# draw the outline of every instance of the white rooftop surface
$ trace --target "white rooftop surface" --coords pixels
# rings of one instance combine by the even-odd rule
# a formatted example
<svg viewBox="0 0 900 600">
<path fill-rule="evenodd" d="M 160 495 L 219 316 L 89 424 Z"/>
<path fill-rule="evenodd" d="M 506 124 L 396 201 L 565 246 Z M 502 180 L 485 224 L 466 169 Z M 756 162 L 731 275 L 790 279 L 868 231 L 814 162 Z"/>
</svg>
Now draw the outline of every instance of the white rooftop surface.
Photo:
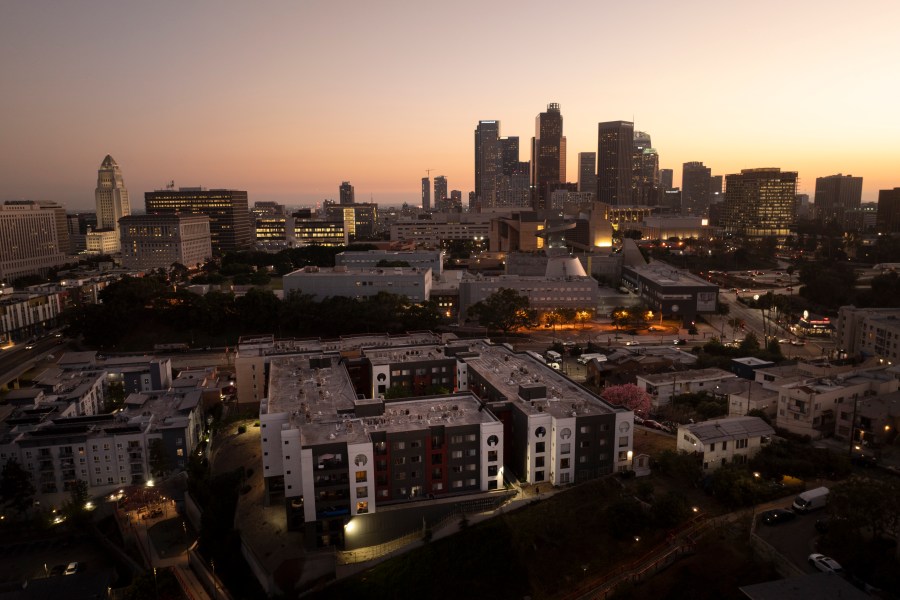
<svg viewBox="0 0 900 600">
<path fill-rule="evenodd" d="M 497 419 L 487 411 L 479 411 L 480 402 L 470 393 L 385 402 L 384 415 L 357 418 L 355 414 L 355 406 L 381 402 L 373 399 L 358 399 L 346 369 L 333 361 L 332 367 L 312 368 L 308 357 L 294 356 L 273 360 L 270 369 L 269 395 L 266 410 L 268 414 L 289 413 L 289 423 L 300 430 L 303 444 L 313 444 L 331 441 L 353 443 L 369 441 L 369 431 L 408 431 L 440 424 L 447 425 L 460 425 L 493 422 Z"/>
<path fill-rule="evenodd" d="M 546 398 L 532 402 L 520 400 L 523 410 L 530 414 L 546 412 L 558 418 L 571 417 L 574 413 L 578 415 L 603 413 L 608 414 L 624 411 L 607 404 L 588 391 L 546 365 L 525 354 L 514 353 L 504 346 L 495 346 L 479 341 L 470 345 L 470 351 L 480 354 L 476 357 L 464 357 L 465 362 L 472 366 L 511 402 L 519 399 L 519 386 L 541 385 L 546 387 Z"/>
</svg>

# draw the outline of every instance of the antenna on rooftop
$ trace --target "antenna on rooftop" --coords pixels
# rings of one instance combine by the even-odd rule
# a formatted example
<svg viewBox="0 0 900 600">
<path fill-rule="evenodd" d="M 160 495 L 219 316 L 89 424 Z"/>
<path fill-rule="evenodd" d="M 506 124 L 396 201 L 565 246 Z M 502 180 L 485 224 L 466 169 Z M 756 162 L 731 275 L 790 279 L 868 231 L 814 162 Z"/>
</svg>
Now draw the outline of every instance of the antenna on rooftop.
<svg viewBox="0 0 900 600">
<path fill-rule="evenodd" d="M 175 187 L 174 180 L 169 180 L 171 181 L 167 182 L 166 187 L 167 190 L 174 190 Z"/>
</svg>

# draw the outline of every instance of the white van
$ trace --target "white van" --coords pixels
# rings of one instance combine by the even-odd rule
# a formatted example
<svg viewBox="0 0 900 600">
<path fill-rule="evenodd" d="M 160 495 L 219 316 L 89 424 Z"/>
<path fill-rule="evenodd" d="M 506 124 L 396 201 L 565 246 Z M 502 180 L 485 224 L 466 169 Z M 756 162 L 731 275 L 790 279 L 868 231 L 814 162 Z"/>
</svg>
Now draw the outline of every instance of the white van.
<svg viewBox="0 0 900 600">
<path fill-rule="evenodd" d="M 797 496 L 792 506 L 795 512 L 801 513 L 805 513 L 825 507 L 829 492 L 828 487 L 821 487 L 806 491 Z"/>
<path fill-rule="evenodd" d="M 561 354 L 557 352 L 552 350 L 548 350 L 545 354 L 548 362 L 561 362 L 562 358 Z"/>
</svg>

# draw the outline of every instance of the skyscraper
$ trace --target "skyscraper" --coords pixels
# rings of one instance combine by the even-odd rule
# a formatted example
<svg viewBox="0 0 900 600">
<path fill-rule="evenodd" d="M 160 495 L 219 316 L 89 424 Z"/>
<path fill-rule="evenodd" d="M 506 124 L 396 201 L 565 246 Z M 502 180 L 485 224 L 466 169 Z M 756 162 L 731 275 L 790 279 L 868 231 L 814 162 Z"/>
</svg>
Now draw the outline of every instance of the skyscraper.
<svg viewBox="0 0 900 600">
<path fill-rule="evenodd" d="M 590 192 L 596 195 L 597 191 L 596 156 L 596 152 L 582 152 L 578 154 L 578 163 L 579 167 L 578 174 L 578 192 Z"/>
<path fill-rule="evenodd" d="M 565 165 L 566 151 L 566 140 L 563 134 L 563 121 L 558 103 L 549 103 L 546 112 L 540 113 L 536 118 L 535 136 L 532 141 L 532 158 L 531 183 L 533 190 L 533 208 L 537 211 L 546 207 L 549 195 L 548 184 L 555 183 L 565 183 L 566 179 Z"/>
<path fill-rule="evenodd" d="M 345 181 L 340 185 L 339 192 L 339 200 L 341 205 L 350 205 L 355 203 L 355 195 L 354 188 L 349 181 Z"/>
<path fill-rule="evenodd" d="M 519 162 L 520 151 L 519 136 L 511 136 L 509 137 L 500 138 L 501 152 L 501 170 L 503 175 L 511 175 L 517 170 Z"/>
<path fill-rule="evenodd" d="M 246 191 L 218 189 L 207 190 L 197 187 L 184 187 L 177 190 L 170 189 L 145 192 L 145 206 L 147 214 L 171 214 L 176 213 L 203 214 L 208 216 L 212 250 L 216 254 L 223 254 L 229 251 L 247 250 L 251 247 L 248 196 Z"/>
<path fill-rule="evenodd" d="M 483 120 L 478 123 L 475 133 L 475 191 L 476 210 L 478 206 L 490 207 L 495 205 L 498 179 L 502 171 L 502 151 L 500 141 L 500 122 L 496 120 Z"/>
<path fill-rule="evenodd" d="M 839 174 L 830 176 L 817 178 L 815 190 L 815 211 L 817 220 L 824 223 L 835 222 L 845 230 L 848 228 L 851 211 L 859 208 L 861 203 L 862 187 L 863 181 L 862 177 L 845 176 Z"/>
<path fill-rule="evenodd" d="M 421 193 L 422 197 L 422 211 L 429 211 L 431 208 L 431 192 L 430 177 L 424 177 L 421 181 L 422 189 Z"/>
<path fill-rule="evenodd" d="M 892 189 L 884 190 L 880 190 L 877 208 L 876 225 L 876 231 L 880 233 L 896 233 L 900 232 L 900 187 Z"/>
<path fill-rule="evenodd" d="M 794 209 L 797 180 L 797 172 L 783 172 L 777 168 L 743 169 L 740 174 L 731 174 L 726 176 L 726 190 L 723 210 L 722 225 L 727 233 L 749 237 L 778 236 L 788 236 L 794 219 Z"/>
<path fill-rule="evenodd" d="M 659 180 L 659 168 L 658 153 L 651 146 L 651 136 L 645 132 L 636 131 L 633 135 L 632 176 L 632 198 L 631 203 L 635 205 L 654 205 L 658 204 L 657 192 Z"/>
<path fill-rule="evenodd" d="M 437 176 L 434 180 L 434 205 L 437 210 L 442 211 L 446 211 L 447 207 L 448 189 L 447 179 L 446 176 Z"/>
<path fill-rule="evenodd" d="M 708 212 L 711 184 L 711 169 L 700 162 L 694 161 L 683 164 L 682 181 L 681 189 L 682 193 L 682 211 L 683 215 L 705 216 Z"/>
<path fill-rule="evenodd" d="M 95 196 L 97 219 L 97 233 L 95 237 L 95 247 L 105 252 L 115 252 L 119 250 L 119 230 L 118 219 L 131 214 L 128 192 L 125 186 L 120 168 L 111 156 L 107 155 L 102 162 L 98 174 L 97 186 L 95 190 Z M 99 243 L 99 238 L 103 238 L 103 243 Z"/>
<path fill-rule="evenodd" d="M 633 122 L 618 121 L 598 123 L 598 192 L 597 196 L 598 200 L 612 206 L 627 205 L 631 202 L 631 188 L 633 164 L 633 148 L 634 126 Z"/>
<path fill-rule="evenodd" d="M 53 206 L 32 201 L 8 201 L 0 205 L 0 280 L 9 283 L 22 276 L 37 274 L 45 275 L 49 269 L 65 263 L 66 256 L 59 247 L 58 215 Z"/>
<path fill-rule="evenodd" d="M 659 169 L 659 185 L 662 190 L 669 190 L 673 189 L 673 176 L 674 174 L 673 169 Z"/>
</svg>

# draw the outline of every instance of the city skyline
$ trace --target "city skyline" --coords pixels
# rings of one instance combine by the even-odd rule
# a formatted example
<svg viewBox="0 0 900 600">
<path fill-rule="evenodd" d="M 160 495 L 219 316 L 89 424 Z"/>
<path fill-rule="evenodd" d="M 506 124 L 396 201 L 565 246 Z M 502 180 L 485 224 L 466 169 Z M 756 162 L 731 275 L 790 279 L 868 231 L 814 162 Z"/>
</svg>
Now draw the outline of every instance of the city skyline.
<svg viewBox="0 0 900 600">
<path fill-rule="evenodd" d="M 900 126 L 890 103 L 896 84 L 892 63 L 900 48 L 892 29 L 900 7 L 884 0 L 854 7 L 852 15 L 839 2 L 764 3 L 752 12 L 703 1 L 678 6 L 655 2 L 632 8 L 573 1 L 562 7 L 566 43 L 552 54 L 524 41 L 543 36 L 540 6 L 500 1 L 487 6 L 464 2 L 440 10 L 395 3 L 358 7 L 350 13 L 335 5 L 275 3 L 265 12 L 237 3 L 129 6 L 95 1 L 77 4 L 21 3 L 4 7 L 0 28 L 0 64 L 8 91 L 0 100 L 5 132 L 0 143 L 0 200 L 51 200 L 72 210 L 93 210 L 97 163 L 110 153 L 125 171 L 133 195 L 160 189 L 173 179 L 177 185 L 247 190 L 251 200 L 307 205 L 338 198 L 341 181 L 352 182 L 359 201 L 419 204 L 426 170 L 446 176 L 450 190 L 474 191 L 472 132 L 481 120 L 501 121 L 500 135 L 531 139 L 536 115 L 558 102 L 565 122 L 568 179 L 574 180 L 578 153 L 597 151 L 597 123 L 622 120 L 651 135 L 663 169 L 673 169 L 679 186 L 683 162 L 701 161 L 717 175 L 738 174 L 744 169 L 775 167 L 799 173 L 798 192 L 814 195 L 816 178 L 848 172 L 863 178 L 862 202 L 877 201 L 879 190 L 900 186 L 894 167 L 900 152 Z M 597 23 L 614 21 L 633 25 L 604 29 L 604 47 L 629 48 L 628 62 L 605 58 L 597 41 Z M 473 69 L 491 56 L 509 56 L 509 37 L 522 40 L 515 61 L 490 61 L 496 68 Z M 442 88 L 421 85 L 421 76 L 441 73 Z M 447 33 L 448 43 L 433 43 L 436 17 Z M 484 35 L 483 22 L 496 22 L 496 35 Z M 841 79 L 823 95 L 821 81 Z M 453 39 L 480 39 L 480 44 L 451 43 Z"/>
</svg>

